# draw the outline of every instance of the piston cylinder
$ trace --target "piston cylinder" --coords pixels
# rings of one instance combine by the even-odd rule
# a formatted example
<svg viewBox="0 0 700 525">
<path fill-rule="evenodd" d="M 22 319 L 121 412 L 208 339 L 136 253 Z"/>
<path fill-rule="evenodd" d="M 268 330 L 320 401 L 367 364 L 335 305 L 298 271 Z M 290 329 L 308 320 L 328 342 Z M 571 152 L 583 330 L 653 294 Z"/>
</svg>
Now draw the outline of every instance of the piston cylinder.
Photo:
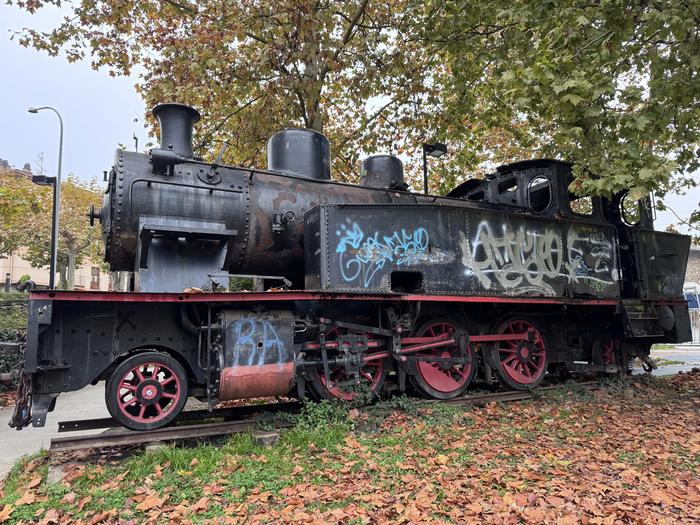
<svg viewBox="0 0 700 525">
<path fill-rule="evenodd" d="M 293 343 L 293 317 L 290 311 L 270 311 L 257 314 L 247 311 L 226 311 L 221 314 L 223 338 L 223 348 L 219 386 L 219 400 L 227 400 L 284 395 L 289 393 L 294 383 L 295 371 Z"/>
</svg>

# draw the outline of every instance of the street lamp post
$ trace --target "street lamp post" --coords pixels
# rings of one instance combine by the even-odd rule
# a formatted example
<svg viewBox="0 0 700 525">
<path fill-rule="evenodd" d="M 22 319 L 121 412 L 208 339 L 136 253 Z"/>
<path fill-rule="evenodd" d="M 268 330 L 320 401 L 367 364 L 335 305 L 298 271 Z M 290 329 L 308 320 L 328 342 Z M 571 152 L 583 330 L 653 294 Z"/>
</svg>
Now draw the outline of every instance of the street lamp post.
<svg viewBox="0 0 700 525">
<path fill-rule="evenodd" d="M 447 153 L 447 146 L 443 143 L 437 143 L 429 144 L 425 143 L 422 145 L 423 159 L 423 168 L 424 190 L 424 194 L 428 195 L 428 183 L 427 160 L 427 156 L 438 158 Z"/>
<path fill-rule="evenodd" d="M 50 177 L 44 177 L 44 180 L 37 180 L 36 183 L 41 184 L 49 184 L 53 183 L 54 188 L 53 197 L 52 231 L 51 240 L 51 256 L 49 285 L 50 289 L 55 289 L 55 275 L 57 267 L 58 235 L 60 208 L 60 197 L 63 143 L 63 121 L 59 112 L 54 107 L 45 106 L 43 107 L 31 107 L 27 110 L 31 113 L 37 113 L 42 110 L 51 110 L 58 116 L 60 128 L 58 165 L 57 176 L 52 182 Z"/>
</svg>

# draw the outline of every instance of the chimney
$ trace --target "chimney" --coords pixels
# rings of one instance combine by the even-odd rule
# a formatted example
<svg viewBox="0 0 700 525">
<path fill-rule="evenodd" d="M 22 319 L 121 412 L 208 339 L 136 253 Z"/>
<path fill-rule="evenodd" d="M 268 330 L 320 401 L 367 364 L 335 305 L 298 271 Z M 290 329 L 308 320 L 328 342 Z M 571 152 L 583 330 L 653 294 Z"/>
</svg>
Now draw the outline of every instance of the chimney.
<svg viewBox="0 0 700 525">
<path fill-rule="evenodd" d="M 158 119 L 160 127 L 160 150 L 169 151 L 184 157 L 193 157 L 193 151 L 192 137 L 194 124 L 201 119 L 199 112 L 193 108 L 183 104 L 175 103 L 159 104 L 152 111 L 153 116 Z"/>
</svg>

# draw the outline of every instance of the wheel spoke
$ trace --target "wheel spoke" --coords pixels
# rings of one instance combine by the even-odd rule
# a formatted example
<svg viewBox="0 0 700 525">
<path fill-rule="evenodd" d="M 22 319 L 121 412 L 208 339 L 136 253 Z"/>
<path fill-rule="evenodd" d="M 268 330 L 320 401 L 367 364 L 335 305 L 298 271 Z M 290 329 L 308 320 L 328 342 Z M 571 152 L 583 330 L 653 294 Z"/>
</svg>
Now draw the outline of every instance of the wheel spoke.
<svg viewBox="0 0 700 525">
<path fill-rule="evenodd" d="M 507 365 L 512 362 L 517 360 L 518 359 L 518 355 L 516 354 L 514 354 L 501 361 L 505 365 Z"/>
<path fill-rule="evenodd" d="M 467 376 L 465 372 L 462 369 L 458 368 L 458 365 L 455 365 L 450 369 L 462 378 L 466 378 Z"/>
<path fill-rule="evenodd" d="M 146 409 L 146 405 L 142 405 L 140 410 L 139 413 L 139 418 L 143 418 L 145 414 Z"/>
<path fill-rule="evenodd" d="M 161 386 L 164 386 L 175 380 L 175 377 L 173 376 L 169 376 L 171 377 L 164 378 L 164 380 L 160 381 L 159 382 Z"/>
<path fill-rule="evenodd" d="M 162 392 L 161 395 L 161 397 L 171 399 L 177 399 L 178 395 L 175 393 Z"/>
<path fill-rule="evenodd" d="M 139 382 L 143 381 L 145 379 L 140 369 L 140 366 L 134 368 L 134 373 L 138 379 Z"/>
</svg>

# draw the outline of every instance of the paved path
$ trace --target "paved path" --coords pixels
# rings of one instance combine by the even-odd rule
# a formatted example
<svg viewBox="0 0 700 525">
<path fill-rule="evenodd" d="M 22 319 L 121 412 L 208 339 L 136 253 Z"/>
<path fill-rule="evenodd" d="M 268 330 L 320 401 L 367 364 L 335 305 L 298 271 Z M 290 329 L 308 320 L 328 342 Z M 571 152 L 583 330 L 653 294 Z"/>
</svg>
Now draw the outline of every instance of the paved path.
<svg viewBox="0 0 700 525">
<path fill-rule="evenodd" d="M 682 347 L 678 346 L 673 349 L 663 350 L 652 350 L 651 357 L 655 359 L 663 359 L 669 361 L 678 361 L 682 363 L 665 366 L 660 366 L 657 370 L 653 371 L 653 375 L 670 375 L 675 374 L 681 371 L 688 371 L 695 367 L 700 367 L 700 347 Z"/>
<path fill-rule="evenodd" d="M 20 431 L 10 428 L 8 424 L 11 418 L 13 407 L 0 408 L 0 479 L 2 479 L 16 461 L 24 455 L 36 452 L 43 448 L 48 448 L 52 437 L 58 436 L 57 429 L 59 421 L 109 417 L 104 401 L 104 383 L 94 386 L 90 386 L 75 392 L 60 394 L 56 401 L 56 409 L 48 414 L 46 426 L 39 428 L 28 427 Z M 98 433 L 102 430 L 84 431 L 84 434 Z"/>
</svg>

